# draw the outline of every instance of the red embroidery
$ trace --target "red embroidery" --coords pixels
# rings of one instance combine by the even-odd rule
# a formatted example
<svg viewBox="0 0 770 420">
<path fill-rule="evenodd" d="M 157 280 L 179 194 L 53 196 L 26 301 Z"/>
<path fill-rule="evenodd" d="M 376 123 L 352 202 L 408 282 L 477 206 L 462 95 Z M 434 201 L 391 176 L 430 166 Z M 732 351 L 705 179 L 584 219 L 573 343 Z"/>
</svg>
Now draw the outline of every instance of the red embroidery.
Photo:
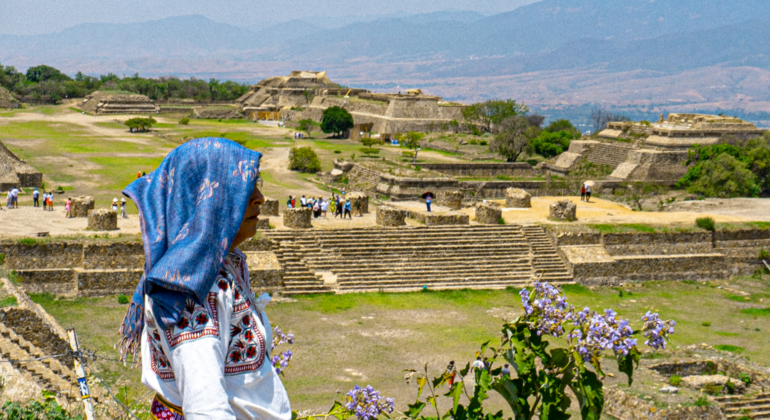
<svg viewBox="0 0 770 420">
<path fill-rule="evenodd" d="M 244 291 L 250 292 L 239 279 L 235 280 L 233 311 L 230 328 L 230 339 L 226 361 L 225 370 L 226 376 L 260 369 L 264 362 L 266 351 L 265 337 L 260 330 L 261 323 L 254 316 L 256 308 L 252 307 L 250 299 L 246 298 Z"/>
<path fill-rule="evenodd" d="M 161 380 L 172 380 L 175 378 L 171 364 L 162 347 L 161 342 L 161 337 L 156 328 L 152 325 L 148 330 L 147 333 L 151 359 L 151 367 L 153 371 Z"/>
<path fill-rule="evenodd" d="M 170 348 L 173 348 L 186 341 L 194 340 L 206 336 L 219 336 L 219 330 L 217 304 L 217 293 L 210 292 L 207 297 L 207 301 L 205 304 L 209 308 L 196 304 L 193 300 L 188 300 L 184 310 L 177 325 L 165 331 L 166 336 Z"/>
</svg>

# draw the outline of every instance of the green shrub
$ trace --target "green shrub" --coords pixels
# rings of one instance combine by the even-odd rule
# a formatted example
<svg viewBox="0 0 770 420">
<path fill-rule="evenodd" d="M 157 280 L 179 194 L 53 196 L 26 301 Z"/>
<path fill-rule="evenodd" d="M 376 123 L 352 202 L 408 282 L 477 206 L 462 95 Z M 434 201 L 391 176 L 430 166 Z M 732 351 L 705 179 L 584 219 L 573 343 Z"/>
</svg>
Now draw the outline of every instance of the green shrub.
<svg viewBox="0 0 770 420">
<path fill-rule="evenodd" d="M 179 122 L 180 125 L 188 125 L 190 121 L 190 119 L 186 117 L 184 118 L 182 118 Z"/>
<path fill-rule="evenodd" d="M 28 246 L 32 246 L 37 244 L 37 240 L 33 238 L 22 238 L 17 241 L 18 244 Z"/>
<path fill-rule="evenodd" d="M 739 379 L 747 385 L 745 386 L 750 386 L 752 382 L 752 376 L 746 373 L 741 373 Z"/>
<path fill-rule="evenodd" d="M 682 378 L 680 376 L 676 375 L 672 375 L 669 380 L 669 384 L 672 386 L 678 387 L 680 386 L 682 382 Z"/>
<path fill-rule="evenodd" d="M 711 322 L 709 321 L 704 321 L 703 323 L 702 321 L 702 326 L 706 327 L 710 327 L 711 326 Z"/>
<path fill-rule="evenodd" d="M 473 139 L 474 140 L 470 140 L 469 143 L 471 145 L 478 145 L 479 142 L 477 140 Z"/>
<path fill-rule="evenodd" d="M 414 157 L 414 152 L 412 151 L 402 151 L 402 153 L 401 153 L 403 157 L 411 158 Z"/>
<path fill-rule="evenodd" d="M 122 294 L 119 294 L 118 297 L 118 303 L 121 304 L 127 304 L 129 303 L 129 299 L 126 295 Z"/>
<path fill-rule="evenodd" d="M 335 155 L 336 154 L 340 154 L 342 153 L 341 150 L 334 150 Z"/>
<path fill-rule="evenodd" d="M 0 266 L 4 265 L 5 258 L 5 254 L 1 253 L 0 254 Z"/>
<path fill-rule="evenodd" d="M 498 220 L 498 224 L 503 225 L 507 224 L 506 223 L 504 218 L 502 217 Z"/>
<path fill-rule="evenodd" d="M 694 404 L 695 406 L 702 407 L 710 406 L 711 404 L 708 399 L 705 395 L 701 396 L 694 402 Z"/>
<path fill-rule="evenodd" d="M 488 145 L 488 141 L 486 140 L 480 140 L 479 143 L 479 145 L 483 146 L 487 146 Z"/>
<path fill-rule="evenodd" d="M 697 218 L 696 221 L 696 225 L 700 228 L 708 231 L 712 231 L 712 233 L 715 229 L 715 222 L 713 218 L 711 217 L 705 217 L 701 218 Z"/>
<path fill-rule="evenodd" d="M 359 149 L 362 153 L 370 157 L 378 155 L 380 151 L 380 149 L 374 148 L 368 148 L 364 147 Z"/>
<path fill-rule="evenodd" d="M 415 165 L 414 168 L 415 171 L 421 171 L 421 166 L 419 165 Z"/>
<path fill-rule="evenodd" d="M 758 255 L 758 259 L 762 260 L 769 259 L 770 259 L 770 252 L 763 247 L 764 248 L 761 248 Z"/>
<path fill-rule="evenodd" d="M 60 420 L 79 420 L 83 418 L 80 415 L 74 416 L 69 413 L 58 404 L 55 398 L 56 394 L 53 392 L 42 390 L 43 398 L 43 402 L 39 402 L 35 400 L 30 400 L 22 402 L 13 402 L 9 401 L 5 402 L 0 410 L 0 419 L 27 419 L 32 420 L 37 419 Z"/>
<path fill-rule="evenodd" d="M 727 393 L 731 395 L 735 393 L 735 389 L 736 387 L 734 383 L 729 379 L 728 380 L 725 386 Z"/>
<path fill-rule="evenodd" d="M 130 132 L 141 132 L 148 131 L 157 121 L 150 117 L 146 118 L 133 118 L 128 120 L 123 124 L 130 128 Z"/>
<path fill-rule="evenodd" d="M 289 160 L 290 162 L 289 169 L 306 173 L 315 173 L 321 170 L 320 160 L 319 160 L 317 155 L 313 149 L 309 147 L 292 147 L 290 151 Z"/>
<path fill-rule="evenodd" d="M 540 162 L 536 159 L 529 159 L 525 161 L 531 166 L 535 166 Z"/>
<path fill-rule="evenodd" d="M 717 384 L 706 384 L 702 389 L 706 394 L 711 395 L 720 395 L 724 391 L 724 387 Z"/>
</svg>

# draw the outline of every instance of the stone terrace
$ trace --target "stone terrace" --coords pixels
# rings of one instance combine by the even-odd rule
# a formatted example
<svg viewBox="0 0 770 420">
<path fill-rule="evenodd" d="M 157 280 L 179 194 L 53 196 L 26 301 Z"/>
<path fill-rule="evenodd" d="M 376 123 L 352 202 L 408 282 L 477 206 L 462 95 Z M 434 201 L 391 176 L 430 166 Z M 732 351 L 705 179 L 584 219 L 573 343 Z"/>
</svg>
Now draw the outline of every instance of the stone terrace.
<svg viewBox="0 0 770 420">
<path fill-rule="evenodd" d="M 279 243 L 278 257 L 284 267 L 284 294 L 335 292 L 339 293 L 381 291 L 415 291 L 427 286 L 432 289 L 486 288 L 490 289 L 529 284 L 536 277 L 556 283 L 572 281 L 572 277 L 553 245 L 540 227 L 508 225 L 499 227 L 469 226 L 420 228 L 283 231 L 263 232 L 264 236 Z"/>
</svg>

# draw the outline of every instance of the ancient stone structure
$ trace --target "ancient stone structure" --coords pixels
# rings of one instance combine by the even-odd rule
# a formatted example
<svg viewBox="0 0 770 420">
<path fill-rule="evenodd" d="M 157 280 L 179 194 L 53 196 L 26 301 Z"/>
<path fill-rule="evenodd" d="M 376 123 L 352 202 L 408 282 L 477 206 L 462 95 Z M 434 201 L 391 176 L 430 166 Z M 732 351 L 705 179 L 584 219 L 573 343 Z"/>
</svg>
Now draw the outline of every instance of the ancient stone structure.
<svg viewBox="0 0 770 420">
<path fill-rule="evenodd" d="M 312 211 L 310 208 L 304 207 L 299 208 L 284 209 L 283 219 L 284 226 L 289 228 L 298 229 L 308 229 L 312 227 L 311 221 Z"/>
<path fill-rule="evenodd" d="M 421 163 L 420 165 L 423 170 L 430 170 L 450 176 L 461 177 L 494 177 L 498 176 L 519 177 L 523 178 L 528 177 L 536 177 L 543 172 L 527 163 L 519 162 L 515 163 Z"/>
<path fill-rule="evenodd" d="M 612 180 L 637 181 L 676 181 L 683 176 L 687 169 L 683 164 L 687 157 L 687 149 L 696 144 L 703 145 L 712 145 L 724 142 L 726 137 L 747 138 L 761 135 L 764 131 L 749 123 L 737 118 L 702 114 L 676 114 L 672 113 L 656 122 L 610 122 L 607 128 L 597 134 L 597 140 L 580 140 L 572 141 L 568 151 L 559 155 L 555 163 L 546 166 L 549 172 L 564 176 L 584 162 L 604 166 L 613 171 L 608 178 Z"/>
<path fill-rule="evenodd" d="M 327 77 L 325 72 L 292 71 L 290 75 L 273 77 L 260 81 L 257 85 L 251 86 L 249 91 L 236 101 L 241 107 L 241 111 L 253 120 L 277 120 L 282 118 L 282 111 L 287 111 L 294 108 L 307 106 L 317 90 L 331 85 L 332 81 Z"/>
<path fill-rule="evenodd" d="M 447 207 L 452 210 L 460 210 L 462 207 L 462 203 L 463 195 L 462 191 L 456 190 L 440 190 L 437 194 L 436 204 Z"/>
<path fill-rule="evenodd" d="M 407 214 L 406 210 L 399 209 L 388 206 L 382 205 L 377 208 L 376 217 L 376 221 L 377 225 L 385 227 L 397 227 L 406 225 L 405 220 Z"/>
<path fill-rule="evenodd" d="M 549 218 L 553 220 L 566 221 L 576 221 L 576 205 L 572 201 L 568 200 L 561 200 L 551 203 L 549 207 Z"/>
<path fill-rule="evenodd" d="M 475 219 L 479 224 L 483 224 L 492 225 L 499 224 L 502 217 L 502 210 L 497 203 L 480 203 L 476 205 L 475 214 Z"/>
<path fill-rule="evenodd" d="M 511 208 L 531 208 L 531 195 L 527 192 L 521 189 L 515 188 L 508 188 L 506 191 L 506 207 Z"/>
<path fill-rule="evenodd" d="M 410 214 L 414 219 L 423 223 L 427 226 L 465 225 L 468 225 L 470 219 L 469 215 L 465 213 L 452 211 L 453 212 L 411 212 Z"/>
<path fill-rule="evenodd" d="M 96 91 L 85 98 L 79 105 L 80 109 L 88 113 L 95 115 L 118 114 L 144 114 L 146 115 L 158 113 L 160 107 L 153 103 L 146 95 L 126 94 L 114 94 L 107 92 Z"/>
<path fill-rule="evenodd" d="M 354 213 L 355 209 L 355 201 L 359 199 L 359 205 L 361 206 L 361 210 L 363 214 L 369 213 L 369 198 L 367 194 L 362 192 L 355 192 L 347 194 L 345 198 L 349 198 L 351 202 L 351 208 Z"/>
<path fill-rule="evenodd" d="M 88 229 L 95 231 L 117 230 L 117 212 L 109 209 L 97 209 L 88 211 Z"/>
<path fill-rule="evenodd" d="M 93 210 L 95 205 L 94 197 L 90 196 L 80 196 L 72 199 L 71 212 L 71 217 L 83 218 L 87 218 L 89 210 Z"/>
<path fill-rule="evenodd" d="M 265 198 L 265 202 L 260 206 L 260 211 L 261 215 L 270 216 L 279 216 L 279 200 L 270 198 Z"/>
<path fill-rule="evenodd" d="M 10 189 L 15 187 L 28 188 L 42 188 L 43 176 L 41 173 L 20 159 L 4 145 L 0 142 L 0 191 L 6 192 Z"/>
<path fill-rule="evenodd" d="M 19 101 L 6 89 L 0 86 L 0 109 L 15 109 L 20 107 Z"/>
<path fill-rule="evenodd" d="M 270 219 L 266 217 L 260 216 L 258 220 L 257 227 L 258 231 L 262 231 L 270 229 Z"/>
</svg>

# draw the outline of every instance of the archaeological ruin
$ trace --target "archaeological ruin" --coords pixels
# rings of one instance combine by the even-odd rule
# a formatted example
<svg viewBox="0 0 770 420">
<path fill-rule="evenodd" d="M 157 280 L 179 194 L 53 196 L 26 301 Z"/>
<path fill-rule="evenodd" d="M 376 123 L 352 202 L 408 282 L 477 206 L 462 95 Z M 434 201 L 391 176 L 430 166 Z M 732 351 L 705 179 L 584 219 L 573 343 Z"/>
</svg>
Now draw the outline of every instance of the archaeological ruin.
<svg viewBox="0 0 770 420">
<path fill-rule="evenodd" d="M 12 188 L 42 188 L 43 180 L 43 174 L 29 165 L 19 158 L 4 145 L 0 142 L 0 191 L 6 191 Z"/>
<path fill-rule="evenodd" d="M 8 90 L 1 86 L 0 87 L 0 109 L 16 109 L 21 107 L 20 103 Z"/>
<path fill-rule="evenodd" d="M 84 100 L 77 105 L 85 112 L 94 115 L 125 114 L 155 114 L 159 112 L 160 108 L 145 95 L 131 94 L 119 94 L 98 91 L 86 96 Z"/>
</svg>

